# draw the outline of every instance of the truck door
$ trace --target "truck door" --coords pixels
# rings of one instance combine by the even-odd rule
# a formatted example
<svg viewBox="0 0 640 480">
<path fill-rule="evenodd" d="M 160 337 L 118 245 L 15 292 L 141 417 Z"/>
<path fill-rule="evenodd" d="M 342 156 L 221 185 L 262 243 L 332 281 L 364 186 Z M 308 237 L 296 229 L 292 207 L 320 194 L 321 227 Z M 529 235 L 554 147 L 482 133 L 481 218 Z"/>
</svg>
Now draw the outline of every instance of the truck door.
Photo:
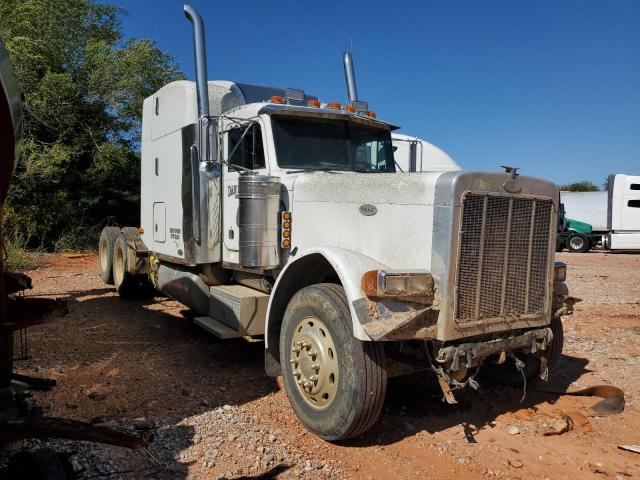
<svg viewBox="0 0 640 480">
<path fill-rule="evenodd" d="M 237 197 L 239 170 L 244 169 L 255 170 L 262 174 L 266 174 L 266 166 L 262 133 L 259 123 L 253 123 L 247 131 L 248 124 L 225 132 L 225 158 L 230 165 L 223 165 L 223 234 L 225 251 L 223 255 L 224 262 L 238 263 L 237 254 L 239 250 L 238 208 L 239 204 Z"/>
</svg>

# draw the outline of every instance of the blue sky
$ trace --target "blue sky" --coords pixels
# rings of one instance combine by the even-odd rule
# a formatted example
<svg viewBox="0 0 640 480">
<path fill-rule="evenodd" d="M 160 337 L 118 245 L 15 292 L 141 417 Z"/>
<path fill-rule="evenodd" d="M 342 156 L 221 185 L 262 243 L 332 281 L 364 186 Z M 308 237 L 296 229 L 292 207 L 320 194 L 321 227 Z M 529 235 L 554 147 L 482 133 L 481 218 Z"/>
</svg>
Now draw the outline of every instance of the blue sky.
<svg viewBox="0 0 640 480">
<path fill-rule="evenodd" d="M 433 1 L 355 2 L 344 1 L 247 1 L 191 0 L 191 4 L 200 11 L 206 23 L 209 78 L 301 88 L 326 101 L 344 101 L 346 96 L 341 59 L 344 49 L 352 48 L 359 94 L 381 118 L 402 126 L 402 132 L 425 138 L 451 154 L 467 170 L 495 170 L 504 164 L 522 167 L 522 172 L 562 183 L 587 179 L 601 186 L 608 173 L 640 173 L 640 0 Z M 190 25 L 182 14 L 182 2 L 170 0 L 113 0 L 130 12 L 122 20 L 125 35 L 155 40 L 160 48 L 174 55 L 188 77 L 193 78 L 193 58 Z"/>
</svg>

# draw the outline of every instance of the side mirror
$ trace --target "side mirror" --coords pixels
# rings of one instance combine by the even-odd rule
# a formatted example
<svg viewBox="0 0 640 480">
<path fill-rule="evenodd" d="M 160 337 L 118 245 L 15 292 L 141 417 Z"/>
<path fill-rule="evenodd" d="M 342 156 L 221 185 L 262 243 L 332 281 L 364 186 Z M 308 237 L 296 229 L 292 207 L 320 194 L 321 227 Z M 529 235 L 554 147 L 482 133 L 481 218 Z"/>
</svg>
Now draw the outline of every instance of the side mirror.
<svg viewBox="0 0 640 480">
<path fill-rule="evenodd" d="M 200 161 L 210 163 L 219 163 L 217 139 L 217 125 L 215 117 L 206 116 L 199 119 L 199 134 L 198 148 L 200 155 Z"/>
</svg>

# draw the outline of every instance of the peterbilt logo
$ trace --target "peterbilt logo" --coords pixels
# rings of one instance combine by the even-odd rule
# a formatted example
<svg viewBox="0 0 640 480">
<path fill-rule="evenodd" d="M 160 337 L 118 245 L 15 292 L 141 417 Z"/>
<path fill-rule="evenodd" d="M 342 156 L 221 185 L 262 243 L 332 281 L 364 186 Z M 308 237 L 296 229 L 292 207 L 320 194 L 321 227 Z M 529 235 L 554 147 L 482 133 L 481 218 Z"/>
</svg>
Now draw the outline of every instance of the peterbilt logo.
<svg viewBox="0 0 640 480">
<path fill-rule="evenodd" d="M 503 185 L 504 190 L 505 190 L 510 193 L 515 193 L 513 194 L 520 193 L 522 190 L 522 185 L 518 182 L 514 180 L 507 180 Z"/>
<path fill-rule="evenodd" d="M 364 204 L 359 207 L 359 210 L 362 215 L 369 216 L 375 215 L 377 212 L 377 208 L 373 205 L 368 204 Z"/>
</svg>

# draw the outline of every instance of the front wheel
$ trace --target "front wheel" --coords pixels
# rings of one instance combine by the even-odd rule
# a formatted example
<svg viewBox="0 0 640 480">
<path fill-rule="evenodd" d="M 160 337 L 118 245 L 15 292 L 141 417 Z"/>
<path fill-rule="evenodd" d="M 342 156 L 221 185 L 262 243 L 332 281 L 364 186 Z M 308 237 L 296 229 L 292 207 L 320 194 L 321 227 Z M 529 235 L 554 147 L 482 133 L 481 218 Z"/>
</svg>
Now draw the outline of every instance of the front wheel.
<svg viewBox="0 0 640 480">
<path fill-rule="evenodd" d="M 590 248 L 590 242 L 589 238 L 582 234 L 577 233 L 573 233 L 568 237 L 566 241 L 566 245 L 569 251 L 573 253 L 583 253 L 587 252 Z"/>
<path fill-rule="evenodd" d="M 336 284 L 317 284 L 302 289 L 293 296 L 284 315 L 280 338 L 280 358 L 285 388 L 290 402 L 300 421 L 310 430 L 325 440 L 334 441 L 354 437 L 364 433 L 372 427 L 380 416 L 385 396 L 387 379 L 383 345 L 375 342 L 363 342 L 353 337 L 350 313 L 344 289 Z"/>
<path fill-rule="evenodd" d="M 536 380 L 540 374 L 541 364 L 541 356 L 546 357 L 548 371 L 551 372 L 557 364 L 562 353 L 564 338 L 562 321 L 560 317 L 554 317 L 551 321 L 550 327 L 553 335 L 553 339 L 547 346 L 546 351 L 538 352 L 531 354 L 517 353 L 516 355 L 524 364 L 523 369 L 527 384 Z M 493 358 L 488 358 L 481 367 L 480 374 L 485 380 L 500 384 L 516 387 L 520 387 L 524 385 L 523 374 L 516 367 L 515 361 L 509 357 L 503 364 L 499 365 L 492 363 Z"/>
</svg>

